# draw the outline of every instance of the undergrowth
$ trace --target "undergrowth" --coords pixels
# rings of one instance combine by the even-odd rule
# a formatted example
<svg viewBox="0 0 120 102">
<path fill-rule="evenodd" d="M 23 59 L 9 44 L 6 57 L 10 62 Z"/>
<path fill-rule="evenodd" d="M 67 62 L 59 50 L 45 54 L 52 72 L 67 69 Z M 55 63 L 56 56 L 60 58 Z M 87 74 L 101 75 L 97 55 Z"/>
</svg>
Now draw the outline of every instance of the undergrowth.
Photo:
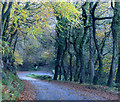
<svg viewBox="0 0 120 102">
<path fill-rule="evenodd" d="M 10 72 L 5 72 L 7 73 L 2 72 L 3 79 L 2 80 L 2 100 L 18 100 L 23 91 L 24 87 L 24 85 L 22 81 L 18 78 L 19 77 L 15 75 Z"/>
</svg>

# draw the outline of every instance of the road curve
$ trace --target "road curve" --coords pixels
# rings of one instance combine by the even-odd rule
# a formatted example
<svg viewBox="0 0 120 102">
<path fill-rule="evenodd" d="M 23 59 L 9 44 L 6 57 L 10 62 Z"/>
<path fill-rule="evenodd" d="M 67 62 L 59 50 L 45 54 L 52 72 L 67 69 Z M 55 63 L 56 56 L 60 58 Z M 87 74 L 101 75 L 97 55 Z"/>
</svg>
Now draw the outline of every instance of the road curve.
<svg viewBox="0 0 120 102">
<path fill-rule="evenodd" d="M 52 76 L 52 74 L 47 72 L 35 71 L 28 72 L 26 71 L 24 72 L 19 72 L 17 73 L 20 79 L 25 80 L 26 80 L 31 84 L 33 85 L 37 93 L 36 100 L 93 100 L 93 99 L 89 97 L 89 98 L 85 96 L 83 96 L 79 93 L 81 93 L 80 91 L 76 91 L 67 87 L 67 86 L 62 85 L 58 85 L 53 83 L 48 82 L 37 79 L 27 77 L 25 76 L 31 73 L 33 73 L 41 75 L 48 75 Z M 101 97 L 97 99 L 103 100 L 105 99 Z"/>
</svg>

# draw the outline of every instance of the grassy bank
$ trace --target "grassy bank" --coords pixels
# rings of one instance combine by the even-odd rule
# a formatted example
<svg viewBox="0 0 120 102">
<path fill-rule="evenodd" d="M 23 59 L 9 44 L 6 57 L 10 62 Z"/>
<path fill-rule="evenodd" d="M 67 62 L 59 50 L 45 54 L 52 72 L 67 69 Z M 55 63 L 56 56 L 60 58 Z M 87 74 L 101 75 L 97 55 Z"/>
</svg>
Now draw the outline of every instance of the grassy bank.
<svg viewBox="0 0 120 102">
<path fill-rule="evenodd" d="M 18 78 L 19 77 L 15 75 L 10 72 L 5 73 L 3 72 L 2 71 L 3 78 L 1 84 L 0 82 L 2 89 L 2 100 L 18 100 L 23 91 L 24 87 L 24 85 L 22 81 Z"/>
</svg>

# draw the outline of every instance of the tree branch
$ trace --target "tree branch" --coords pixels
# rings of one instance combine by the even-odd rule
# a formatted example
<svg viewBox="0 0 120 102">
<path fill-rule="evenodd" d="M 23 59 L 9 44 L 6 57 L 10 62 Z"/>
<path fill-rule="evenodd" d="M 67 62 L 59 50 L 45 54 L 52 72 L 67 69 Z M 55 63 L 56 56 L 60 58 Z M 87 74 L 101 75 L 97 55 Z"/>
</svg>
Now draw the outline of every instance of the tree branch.
<svg viewBox="0 0 120 102">
<path fill-rule="evenodd" d="M 112 9 L 117 10 L 119 10 L 120 12 L 120 9 L 118 8 L 114 8 L 113 5 L 113 0 L 111 0 L 111 5 Z"/>
<path fill-rule="evenodd" d="M 94 12 L 96 7 L 97 7 L 98 4 L 100 0 L 97 0 L 97 1 L 93 7 L 92 10 Z"/>
<path fill-rule="evenodd" d="M 108 19 L 112 19 L 114 17 L 105 17 L 99 18 L 95 17 L 95 20 L 103 20 Z"/>
<path fill-rule="evenodd" d="M 4 18 L 6 18 L 10 11 L 10 10 L 12 7 L 13 2 L 9 2 L 8 9 L 7 10 L 4 14 Z"/>
<path fill-rule="evenodd" d="M 102 55 L 104 56 L 111 52 L 112 51 L 109 51 L 105 53 Z"/>
</svg>

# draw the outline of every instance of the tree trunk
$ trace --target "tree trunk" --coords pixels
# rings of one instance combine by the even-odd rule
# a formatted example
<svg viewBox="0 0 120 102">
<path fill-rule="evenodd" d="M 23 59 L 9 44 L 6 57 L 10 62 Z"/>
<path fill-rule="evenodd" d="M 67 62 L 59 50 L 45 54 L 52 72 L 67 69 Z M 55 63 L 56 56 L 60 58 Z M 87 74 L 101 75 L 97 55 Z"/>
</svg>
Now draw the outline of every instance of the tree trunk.
<svg viewBox="0 0 120 102">
<path fill-rule="evenodd" d="M 95 75 L 94 68 L 94 54 L 93 50 L 94 52 L 94 47 L 93 34 L 92 35 L 93 31 L 92 33 L 92 27 L 89 28 L 90 38 L 90 58 L 89 62 L 90 74 L 90 81 L 92 84 L 94 76 Z M 89 23 L 92 24 L 92 16 L 90 14 L 89 19 Z M 93 5 L 92 1 L 89 5 L 89 8 L 91 12 L 91 10 Z"/>
<path fill-rule="evenodd" d="M 74 75 L 74 81 L 77 82 L 78 80 L 78 75 L 79 63 L 79 59 L 77 55 L 76 56 L 76 67 Z"/>
<path fill-rule="evenodd" d="M 84 5 L 82 5 L 82 15 L 84 23 L 84 32 L 80 42 L 79 49 L 78 53 L 79 52 L 80 65 L 80 69 L 79 69 L 81 74 L 80 77 L 80 83 L 85 83 L 85 67 L 84 62 L 85 64 L 84 55 L 84 48 L 87 41 L 88 36 L 87 29 L 87 16 L 86 11 L 84 7 L 86 5 L 86 1 Z"/>
<path fill-rule="evenodd" d="M 54 78 L 52 79 L 57 80 L 58 76 L 58 70 L 60 61 L 61 51 L 61 45 L 59 45 L 57 51 L 57 57 L 56 61 L 55 65 L 56 63 L 55 67 L 55 71 Z"/>
<path fill-rule="evenodd" d="M 117 71 L 116 78 L 115 82 L 119 84 L 120 84 L 120 31 L 119 29 L 118 40 L 118 67 Z M 119 18 L 118 22 L 118 26 L 120 30 L 120 9 L 118 12 L 119 16 L 118 20 Z M 119 88 L 119 92 L 120 90 L 120 85 L 118 86 Z M 120 7 L 120 3 L 119 1 L 119 5 Z"/>
<path fill-rule="evenodd" d="M 93 82 L 94 84 L 98 84 L 99 80 L 101 77 L 103 69 L 103 65 L 102 58 L 100 51 L 99 45 L 96 37 L 96 28 L 95 21 L 96 21 L 94 13 L 97 6 L 99 2 L 96 2 L 93 8 L 92 9 L 91 16 L 92 14 L 92 23 L 93 35 L 95 46 L 97 51 L 99 64 L 99 68 L 95 76 L 94 77 Z"/>
<path fill-rule="evenodd" d="M 69 52 L 70 58 L 70 68 L 69 66 L 70 72 L 70 81 L 72 81 L 72 54 L 73 53 Z"/>
<path fill-rule="evenodd" d="M 1 31 L 2 41 L 7 41 L 7 36 L 6 31 L 8 28 L 9 22 L 10 18 L 9 20 L 10 16 L 10 11 L 12 7 L 13 2 L 9 2 L 7 6 L 7 2 L 4 2 L 3 5 L 2 9 L 1 22 Z M 11 53 L 6 54 L 2 55 L 3 64 L 4 68 L 3 66 L 3 71 L 6 72 L 6 70 L 10 70 L 11 66 L 11 62 L 12 64 L 11 60 L 12 58 L 11 57 Z M 4 43 L 2 43 L 3 48 L 4 47 Z"/>
<path fill-rule="evenodd" d="M 59 68 L 59 80 L 61 80 L 61 76 L 62 72 L 61 69 L 61 65 Z"/>
<path fill-rule="evenodd" d="M 85 81 L 85 69 L 84 60 L 83 53 L 84 52 L 80 51 L 80 57 L 79 55 L 80 61 L 80 73 L 81 71 L 80 79 L 80 83 L 84 83 Z"/>
<path fill-rule="evenodd" d="M 116 64 L 117 52 L 117 40 L 119 28 L 118 23 L 119 23 L 118 20 L 118 10 L 116 9 L 114 9 L 114 15 L 111 28 L 112 29 L 113 43 L 113 52 L 111 66 L 110 70 L 109 77 L 107 85 L 111 87 L 113 82 L 113 80 L 115 73 Z M 119 6 L 118 2 L 115 2 L 115 8 L 119 8 Z"/>
<path fill-rule="evenodd" d="M 64 49 L 62 53 L 61 62 L 61 66 L 63 71 L 64 79 L 67 80 L 67 75 L 66 71 L 64 67 L 64 60 L 65 54 L 68 48 L 67 43 L 67 36 L 65 39 L 65 44 L 64 42 L 65 46 Z"/>
<path fill-rule="evenodd" d="M 118 63 L 118 67 L 116 77 L 115 83 L 120 83 L 120 47 L 119 49 L 119 54 Z"/>
</svg>

